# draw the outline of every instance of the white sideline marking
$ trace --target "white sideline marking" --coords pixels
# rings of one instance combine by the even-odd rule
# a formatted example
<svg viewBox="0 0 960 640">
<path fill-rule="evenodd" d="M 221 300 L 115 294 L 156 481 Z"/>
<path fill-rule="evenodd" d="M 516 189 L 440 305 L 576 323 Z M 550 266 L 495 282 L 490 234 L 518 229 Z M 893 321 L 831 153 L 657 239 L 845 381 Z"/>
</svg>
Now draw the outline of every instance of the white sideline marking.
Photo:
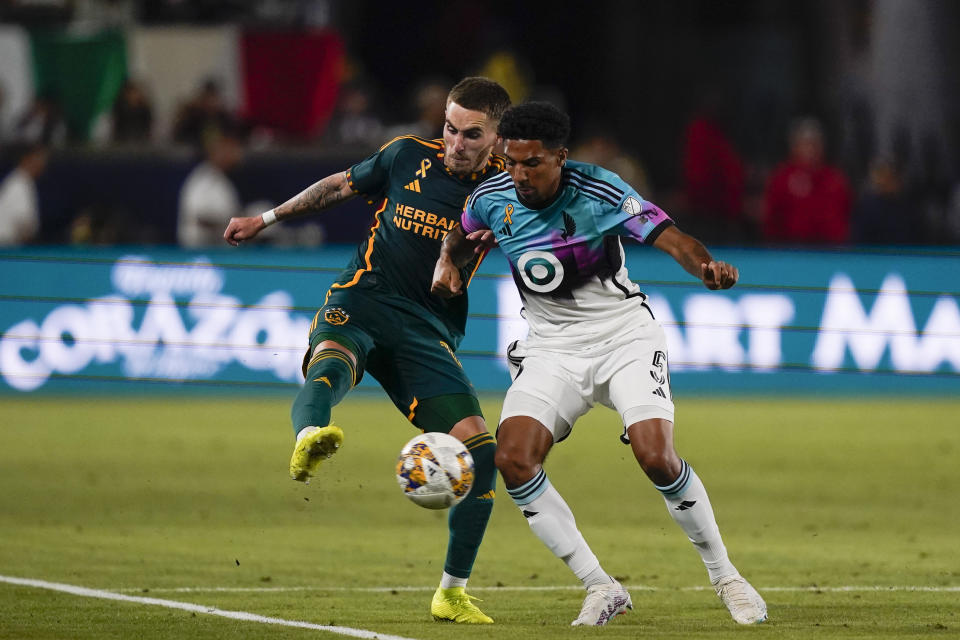
<svg viewBox="0 0 960 640">
<path fill-rule="evenodd" d="M 223 610 L 213 607 L 162 599 L 130 596 L 115 592 L 91 589 L 74 585 L 0 575 L 0 581 L 15 585 L 32 587 L 63 592 L 78 596 L 130 602 L 141 604 L 152 605 L 239 620 L 284 626 L 331 632 L 339 635 L 376 640 L 415 640 L 409 638 L 347 627 L 325 625 L 263 616 L 247 612 Z"/>
<path fill-rule="evenodd" d="M 433 592 L 436 587 L 407 586 L 385 587 L 341 587 L 300 586 L 296 587 L 190 587 L 168 588 L 123 588 L 112 590 L 116 592 L 187 593 L 207 593 L 214 592 L 237 593 L 250 592 L 271 593 L 314 591 L 325 592 L 358 592 L 380 593 L 403 592 Z M 794 586 L 760 587 L 758 591 L 767 592 L 960 592 L 960 586 L 872 585 L 850 585 L 846 586 Z M 470 586 L 469 591 L 504 591 L 582 591 L 584 587 L 577 585 L 561 585 L 521 586 Z M 641 591 L 713 591 L 713 586 L 659 587 L 644 585 L 624 585 L 628 590 Z"/>
</svg>

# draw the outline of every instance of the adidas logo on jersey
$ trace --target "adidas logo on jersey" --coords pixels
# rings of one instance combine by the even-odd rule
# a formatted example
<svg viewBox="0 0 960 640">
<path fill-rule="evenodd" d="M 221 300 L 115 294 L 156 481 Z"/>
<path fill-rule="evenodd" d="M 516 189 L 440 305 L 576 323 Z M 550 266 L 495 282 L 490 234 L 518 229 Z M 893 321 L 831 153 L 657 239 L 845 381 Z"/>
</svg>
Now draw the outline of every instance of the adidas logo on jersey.
<svg viewBox="0 0 960 640">
<path fill-rule="evenodd" d="M 504 210 L 504 217 L 503 219 L 504 225 L 499 232 L 502 236 L 512 237 L 512 232 L 511 228 L 512 220 L 512 213 L 514 212 L 514 208 L 513 204 L 507 204 Z"/>
<path fill-rule="evenodd" d="M 419 193 L 421 192 L 420 184 L 419 183 L 419 179 L 415 179 L 415 180 L 408 184 L 404 186 L 404 190 L 410 190 Z"/>
</svg>

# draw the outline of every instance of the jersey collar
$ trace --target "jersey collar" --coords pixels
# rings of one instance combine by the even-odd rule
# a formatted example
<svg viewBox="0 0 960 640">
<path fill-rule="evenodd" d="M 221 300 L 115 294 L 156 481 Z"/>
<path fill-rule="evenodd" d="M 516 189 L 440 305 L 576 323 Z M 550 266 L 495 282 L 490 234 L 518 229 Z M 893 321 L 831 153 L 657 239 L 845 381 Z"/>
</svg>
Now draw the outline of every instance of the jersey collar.
<svg viewBox="0 0 960 640">
<path fill-rule="evenodd" d="M 484 167 L 478 172 L 473 172 L 467 177 L 462 177 L 454 173 L 443 163 L 443 167 L 447 174 L 466 182 L 475 182 L 483 179 L 503 169 L 504 165 L 502 158 L 493 153 L 491 153 Z M 437 152 L 437 158 L 442 161 L 445 155 L 444 151 Z"/>
</svg>

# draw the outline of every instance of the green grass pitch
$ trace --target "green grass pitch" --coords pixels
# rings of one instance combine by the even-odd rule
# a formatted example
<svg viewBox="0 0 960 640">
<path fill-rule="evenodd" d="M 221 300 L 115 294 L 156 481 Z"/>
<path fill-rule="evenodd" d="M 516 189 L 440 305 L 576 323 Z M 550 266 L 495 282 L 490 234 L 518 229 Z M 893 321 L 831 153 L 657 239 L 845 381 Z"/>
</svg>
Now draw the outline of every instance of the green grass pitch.
<svg viewBox="0 0 960 640">
<path fill-rule="evenodd" d="M 796 398 L 678 399 L 677 446 L 705 480 L 732 560 L 768 600 L 770 622 L 746 628 L 735 625 L 708 586 L 702 564 L 619 439 L 616 414 L 601 408 L 593 410 L 548 458 L 546 472 L 568 501 L 603 567 L 632 587 L 635 609 L 601 629 L 569 628 L 583 596 L 565 566 L 540 545 L 499 484 L 499 498 L 470 585 L 497 626 L 466 628 L 431 621 L 428 601 L 439 579 L 446 534 L 445 512 L 430 512 L 402 499 L 392 469 L 399 448 L 417 432 L 379 395 L 352 394 L 334 413 L 347 434 L 343 449 L 307 487 L 288 480 L 286 467 L 292 444 L 287 398 L 0 398 L 0 576 L 38 580 L 324 625 L 335 625 L 422 640 L 449 638 L 915 638 L 960 637 L 960 399 L 813 400 Z M 332 632 L 231 619 L 134 602 L 117 602 L 0 581 L 0 639 L 337 638 Z M 486 399 L 487 418 L 496 421 L 500 398 Z"/>
</svg>

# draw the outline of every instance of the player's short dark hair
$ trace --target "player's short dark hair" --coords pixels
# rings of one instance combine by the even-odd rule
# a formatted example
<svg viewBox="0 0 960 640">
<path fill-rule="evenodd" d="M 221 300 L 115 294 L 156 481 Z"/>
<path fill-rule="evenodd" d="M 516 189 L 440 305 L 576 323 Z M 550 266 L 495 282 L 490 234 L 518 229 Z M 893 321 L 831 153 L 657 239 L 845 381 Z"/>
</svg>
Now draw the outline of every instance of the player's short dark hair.
<svg viewBox="0 0 960 640">
<path fill-rule="evenodd" d="M 489 78 L 478 76 L 465 78 L 456 84 L 448 94 L 447 103 L 454 102 L 465 109 L 484 112 L 491 120 L 499 121 L 511 102 L 508 92 L 497 82 Z"/>
<path fill-rule="evenodd" d="M 499 124 L 498 133 L 503 139 L 521 140 L 539 140 L 547 149 L 555 149 L 565 146 L 570 135 L 570 121 L 568 116 L 562 111 L 551 103 L 534 101 L 512 106 L 505 112 Z"/>
</svg>

